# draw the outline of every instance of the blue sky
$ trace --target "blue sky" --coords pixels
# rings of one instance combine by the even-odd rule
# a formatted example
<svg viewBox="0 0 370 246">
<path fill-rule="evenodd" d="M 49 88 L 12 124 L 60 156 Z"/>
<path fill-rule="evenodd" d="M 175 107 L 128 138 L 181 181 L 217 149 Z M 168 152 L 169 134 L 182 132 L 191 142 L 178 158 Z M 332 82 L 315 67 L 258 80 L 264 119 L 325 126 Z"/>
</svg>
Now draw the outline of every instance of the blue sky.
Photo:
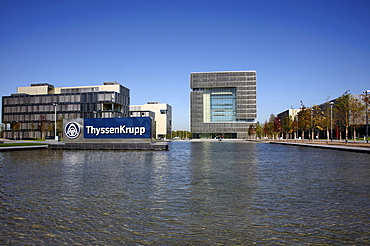
<svg viewBox="0 0 370 246">
<path fill-rule="evenodd" d="M 307 107 L 324 102 L 329 98 L 336 98 L 348 90 L 353 94 L 358 94 L 370 87 L 370 0 L 339 0 L 309 1 L 301 0 L 281 1 L 247 0 L 242 1 L 226 0 L 222 1 L 162 0 L 156 1 L 122 0 L 81 1 L 69 0 L 42 1 L 0 0 L 0 96 L 16 93 L 16 87 L 27 86 L 36 82 L 45 82 L 58 86 L 100 85 L 105 81 L 117 81 L 131 90 L 131 104 L 143 104 L 149 101 L 157 101 L 170 104 L 173 108 L 173 130 L 190 130 L 189 93 L 189 74 L 193 72 L 257 70 L 257 87 L 258 121 L 265 122 L 272 113 L 277 114 L 289 108 L 299 108 L 301 99 Z"/>
</svg>

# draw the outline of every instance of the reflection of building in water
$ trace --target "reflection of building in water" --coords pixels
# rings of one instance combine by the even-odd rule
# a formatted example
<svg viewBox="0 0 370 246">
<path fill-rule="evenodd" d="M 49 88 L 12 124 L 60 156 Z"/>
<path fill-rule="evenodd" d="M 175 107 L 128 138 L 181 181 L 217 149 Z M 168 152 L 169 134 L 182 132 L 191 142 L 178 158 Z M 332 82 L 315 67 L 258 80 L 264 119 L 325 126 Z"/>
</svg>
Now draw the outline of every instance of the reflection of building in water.
<svg viewBox="0 0 370 246">
<path fill-rule="evenodd" d="M 104 85 L 72 87 L 55 87 L 51 84 L 43 83 L 32 84 L 28 87 L 18 87 L 17 93 L 9 96 L 3 96 L 2 101 L 2 123 L 7 124 L 9 129 L 4 132 L 4 138 L 28 138 L 41 137 L 41 127 L 47 136 L 54 136 L 54 131 L 55 113 L 58 119 L 81 118 L 100 118 L 123 117 L 129 117 L 130 92 L 127 88 L 116 82 L 104 82 Z"/>
<path fill-rule="evenodd" d="M 190 78 L 190 86 L 192 90 L 190 95 L 191 111 L 191 130 L 194 138 L 214 138 L 218 136 L 226 138 L 246 138 L 249 126 L 254 123 L 257 116 L 256 112 L 256 71 L 239 71 L 237 72 L 213 72 L 191 73 Z"/>
</svg>

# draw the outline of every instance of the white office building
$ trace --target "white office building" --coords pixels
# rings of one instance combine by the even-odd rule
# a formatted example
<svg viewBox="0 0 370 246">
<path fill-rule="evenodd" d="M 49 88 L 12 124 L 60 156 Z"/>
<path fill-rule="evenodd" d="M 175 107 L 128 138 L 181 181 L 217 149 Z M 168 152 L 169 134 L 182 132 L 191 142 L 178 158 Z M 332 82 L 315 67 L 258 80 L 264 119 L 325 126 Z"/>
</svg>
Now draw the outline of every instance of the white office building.
<svg viewBox="0 0 370 246">
<path fill-rule="evenodd" d="M 147 104 L 141 105 L 130 105 L 130 117 L 144 117 L 153 116 L 152 114 L 149 114 L 149 112 L 153 112 L 154 116 L 153 121 L 155 122 L 155 138 L 159 139 L 164 138 L 171 135 L 172 129 L 172 108 L 169 104 L 156 102 L 148 102 Z"/>
</svg>

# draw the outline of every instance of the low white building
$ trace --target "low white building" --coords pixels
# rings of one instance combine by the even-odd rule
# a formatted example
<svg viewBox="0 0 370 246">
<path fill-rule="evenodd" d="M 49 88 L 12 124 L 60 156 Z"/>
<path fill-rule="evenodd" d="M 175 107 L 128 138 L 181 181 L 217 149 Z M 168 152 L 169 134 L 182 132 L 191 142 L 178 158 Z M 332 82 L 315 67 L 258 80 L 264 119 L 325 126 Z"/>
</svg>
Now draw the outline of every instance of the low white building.
<svg viewBox="0 0 370 246">
<path fill-rule="evenodd" d="M 169 104 L 156 102 L 148 102 L 147 104 L 141 105 L 130 105 L 130 117 L 145 117 L 149 116 L 148 111 L 155 113 L 153 118 L 155 126 L 155 138 L 159 139 L 162 138 L 166 138 L 167 135 L 171 135 L 172 129 L 172 108 Z"/>
</svg>

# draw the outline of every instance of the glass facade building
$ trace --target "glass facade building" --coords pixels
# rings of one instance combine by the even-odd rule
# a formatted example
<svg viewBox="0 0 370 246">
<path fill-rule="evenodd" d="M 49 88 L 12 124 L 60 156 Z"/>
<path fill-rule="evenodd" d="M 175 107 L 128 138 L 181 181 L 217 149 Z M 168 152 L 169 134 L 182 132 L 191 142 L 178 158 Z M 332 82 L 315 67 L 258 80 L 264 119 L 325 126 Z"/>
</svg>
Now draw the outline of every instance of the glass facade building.
<svg viewBox="0 0 370 246">
<path fill-rule="evenodd" d="M 190 73 L 190 86 L 192 90 L 190 95 L 191 113 L 191 130 L 194 138 L 213 138 L 217 137 L 230 138 L 237 138 L 239 139 L 246 138 L 249 126 L 254 123 L 257 116 L 256 97 L 256 71 L 239 71 L 235 72 L 216 72 Z"/>
<path fill-rule="evenodd" d="M 104 85 L 96 86 L 70 87 L 58 87 L 56 88 L 52 85 L 44 83 L 37 84 L 33 84 L 29 87 L 18 87 L 18 93 L 2 97 L 2 122 L 7 125 L 7 130 L 3 132 L 5 138 L 18 138 L 16 139 L 40 138 L 44 134 L 45 137 L 50 137 L 55 135 L 55 117 L 57 117 L 57 124 L 63 119 L 76 118 L 100 118 L 123 117 L 129 117 L 129 110 L 130 98 L 128 89 L 116 82 L 104 82 Z M 62 128 L 57 125 L 58 133 Z"/>
</svg>

